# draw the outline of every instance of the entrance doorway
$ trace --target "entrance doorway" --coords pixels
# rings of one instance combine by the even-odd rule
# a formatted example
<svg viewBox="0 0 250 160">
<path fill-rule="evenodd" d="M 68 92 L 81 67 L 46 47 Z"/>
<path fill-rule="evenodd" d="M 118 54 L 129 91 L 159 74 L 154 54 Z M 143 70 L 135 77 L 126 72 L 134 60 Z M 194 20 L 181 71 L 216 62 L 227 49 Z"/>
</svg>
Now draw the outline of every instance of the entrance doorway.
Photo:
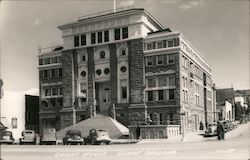
<svg viewBox="0 0 250 160">
<path fill-rule="evenodd" d="M 98 85 L 97 89 L 98 91 L 98 100 L 99 108 L 98 106 L 99 113 L 104 115 L 108 115 L 109 111 L 110 103 L 110 83 L 108 82 L 99 82 Z"/>
</svg>

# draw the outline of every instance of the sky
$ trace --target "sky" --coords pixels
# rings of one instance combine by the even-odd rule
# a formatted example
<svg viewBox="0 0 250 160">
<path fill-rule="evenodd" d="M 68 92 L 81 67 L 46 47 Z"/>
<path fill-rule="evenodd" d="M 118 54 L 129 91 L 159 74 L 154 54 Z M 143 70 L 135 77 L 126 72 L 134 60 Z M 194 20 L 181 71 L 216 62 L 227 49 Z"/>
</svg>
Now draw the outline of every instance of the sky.
<svg viewBox="0 0 250 160">
<path fill-rule="evenodd" d="M 249 0 L 125 0 L 116 0 L 116 8 L 125 7 L 130 5 L 134 5 L 139 8 L 144 8 L 166 28 L 171 28 L 172 31 L 181 31 L 185 36 L 197 49 L 203 57 L 205 57 L 212 67 L 213 77 L 214 82 L 218 88 L 228 88 L 232 86 L 236 89 L 250 89 L 249 80 L 249 53 Z M 38 71 L 38 46 L 47 47 L 62 44 L 61 32 L 57 27 L 64 24 L 76 21 L 78 17 L 102 11 L 113 9 L 113 0 L 90 0 L 72 1 L 68 0 L 38 1 L 15 1 L 0 1 L 1 6 L 0 11 L 1 28 L 0 32 L 1 76 L 4 82 L 3 90 L 20 92 L 39 88 Z"/>
</svg>

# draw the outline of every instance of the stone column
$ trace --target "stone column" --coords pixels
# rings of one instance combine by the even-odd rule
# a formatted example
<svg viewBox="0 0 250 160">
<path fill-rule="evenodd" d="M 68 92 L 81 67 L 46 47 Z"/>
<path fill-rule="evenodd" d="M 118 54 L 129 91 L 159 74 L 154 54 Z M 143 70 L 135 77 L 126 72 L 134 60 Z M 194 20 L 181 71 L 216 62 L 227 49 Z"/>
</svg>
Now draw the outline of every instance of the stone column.
<svg viewBox="0 0 250 160">
<path fill-rule="evenodd" d="M 129 103 L 129 121 L 134 124 L 138 124 L 145 123 L 146 119 L 146 107 L 147 109 L 145 102 L 145 69 L 144 65 L 145 65 L 144 61 L 143 44 L 143 39 L 138 39 L 134 40 L 128 41 L 129 63 Z"/>
</svg>

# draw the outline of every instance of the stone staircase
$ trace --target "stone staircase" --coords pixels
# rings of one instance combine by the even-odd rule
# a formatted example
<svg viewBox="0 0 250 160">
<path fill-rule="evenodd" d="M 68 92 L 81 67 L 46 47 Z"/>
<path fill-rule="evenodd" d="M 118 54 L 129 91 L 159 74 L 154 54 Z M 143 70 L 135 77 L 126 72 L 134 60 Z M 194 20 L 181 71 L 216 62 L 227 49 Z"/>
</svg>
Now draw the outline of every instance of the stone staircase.
<svg viewBox="0 0 250 160">
<path fill-rule="evenodd" d="M 108 131 L 109 135 L 110 135 L 111 139 L 119 139 L 120 137 L 129 136 L 129 132 L 128 128 L 123 125 L 117 121 L 112 118 L 111 117 L 98 114 L 97 115 L 93 117 L 79 122 L 71 126 L 65 128 L 57 132 L 57 139 L 60 140 L 64 137 L 68 129 L 69 130 L 80 130 L 83 137 L 88 136 L 90 128 L 91 129 L 103 129 L 107 131 Z"/>
</svg>

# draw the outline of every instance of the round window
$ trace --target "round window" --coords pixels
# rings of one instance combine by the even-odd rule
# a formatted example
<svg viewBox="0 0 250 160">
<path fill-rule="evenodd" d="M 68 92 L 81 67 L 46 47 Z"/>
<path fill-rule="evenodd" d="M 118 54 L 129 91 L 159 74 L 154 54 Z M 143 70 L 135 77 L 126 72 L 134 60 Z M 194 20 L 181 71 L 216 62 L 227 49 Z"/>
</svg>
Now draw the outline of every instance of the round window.
<svg viewBox="0 0 250 160">
<path fill-rule="evenodd" d="M 86 71 L 82 71 L 81 74 L 82 77 L 85 77 L 86 75 Z"/>
<path fill-rule="evenodd" d="M 123 71 L 123 73 L 127 71 L 125 70 L 128 69 L 124 66 L 123 65 L 120 69 L 122 73 Z"/>
<path fill-rule="evenodd" d="M 110 70 L 109 68 L 105 68 L 104 71 L 104 72 L 106 75 L 109 74 Z"/>
<path fill-rule="evenodd" d="M 102 72 L 101 69 L 97 69 L 99 70 L 96 70 L 96 74 L 99 75 L 101 75 Z"/>
</svg>

